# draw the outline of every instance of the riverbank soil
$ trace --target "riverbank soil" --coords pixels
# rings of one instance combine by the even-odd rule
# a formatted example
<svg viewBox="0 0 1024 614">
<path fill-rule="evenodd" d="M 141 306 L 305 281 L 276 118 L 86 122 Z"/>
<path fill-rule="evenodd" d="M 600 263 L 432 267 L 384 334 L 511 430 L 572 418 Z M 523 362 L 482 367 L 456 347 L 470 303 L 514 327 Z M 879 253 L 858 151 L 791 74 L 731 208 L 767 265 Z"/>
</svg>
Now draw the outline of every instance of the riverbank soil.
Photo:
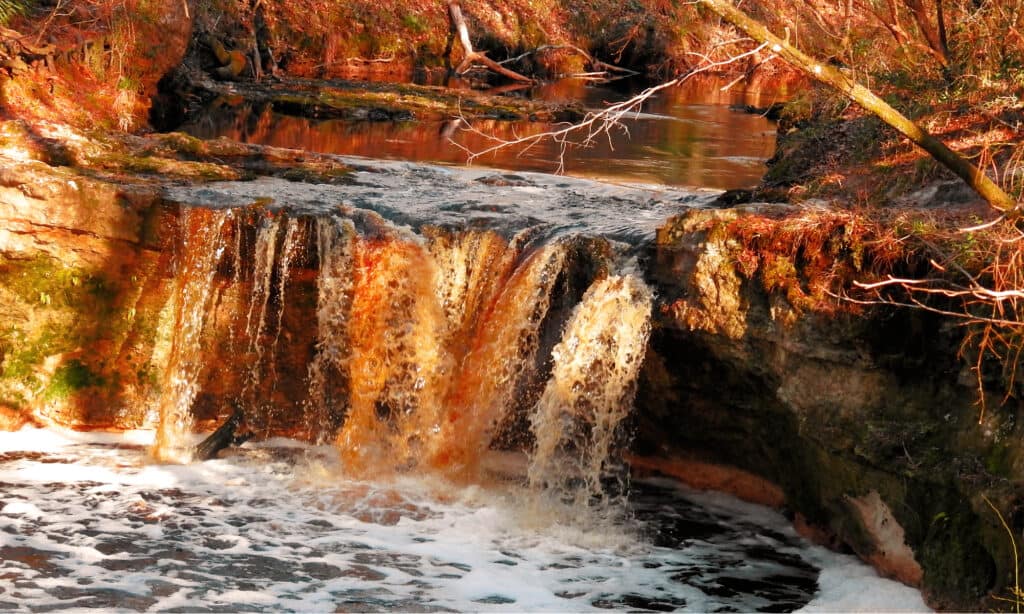
<svg viewBox="0 0 1024 614">
<path fill-rule="evenodd" d="M 654 325 L 634 415 L 636 465 L 661 470 L 781 505 L 808 534 L 872 562 L 881 572 L 921 588 L 933 607 L 964 610 L 1013 608 L 1015 543 L 1024 543 L 1024 407 L 1021 221 L 995 211 L 938 163 L 845 98 L 806 82 L 781 112 L 777 149 L 759 186 L 665 222 L 642 265 L 657 294 Z M 457 42 L 451 53 L 447 3 L 319 1 L 299 4 L 273 0 L 78 2 L 0 0 L 0 306 L 6 315 L 0 335 L 0 429 L 32 423 L 118 430 L 148 423 L 170 348 L 169 304 L 182 211 L 162 199 L 163 186 L 271 176 L 313 184 L 351 181 L 351 169 L 330 156 L 161 133 L 205 105 L 257 100 L 295 114 L 387 121 L 464 116 L 575 121 L 581 109 L 426 85 L 353 85 L 352 79 L 438 83 L 461 58 Z M 909 0 L 887 3 L 743 2 L 743 9 L 809 53 L 853 75 L 993 178 L 1009 195 L 1020 200 L 1024 181 L 1024 5 L 1014 2 Z M 696 3 L 527 0 L 464 1 L 461 5 L 476 49 L 532 78 L 600 71 L 605 63 L 661 78 L 708 67 L 756 83 L 801 82 L 765 47 L 730 63 L 729 59 L 756 47 Z M 224 403 L 214 386 L 199 398 L 211 418 Z M 472 74 L 467 82 L 480 87 L 496 84 L 489 74 Z M 312 343 L 292 337 L 296 358 Z"/>
</svg>

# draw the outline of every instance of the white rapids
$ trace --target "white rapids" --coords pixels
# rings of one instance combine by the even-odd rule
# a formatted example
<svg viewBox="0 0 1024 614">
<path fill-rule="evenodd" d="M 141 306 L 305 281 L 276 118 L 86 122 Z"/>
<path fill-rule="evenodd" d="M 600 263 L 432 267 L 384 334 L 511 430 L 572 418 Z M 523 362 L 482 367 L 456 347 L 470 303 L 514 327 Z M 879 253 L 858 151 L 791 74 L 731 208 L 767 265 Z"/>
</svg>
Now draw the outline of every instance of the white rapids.
<svg viewBox="0 0 1024 614">
<path fill-rule="evenodd" d="M 520 485 L 498 481 L 495 486 L 458 487 L 411 475 L 377 483 L 347 479 L 341 472 L 336 450 L 279 439 L 243 447 L 227 458 L 188 465 L 154 464 L 146 455 L 153 433 L 136 432 L 118 436 L 28 429 L 0 435 L 0 612 L 94 608 L 139 611 L 589 611 L 605 609 L 716 611 L 790 610 L 827 611 L 926 611 L 919 592 L 881 577 L 851 557 L 835 554 L 799 539 L 782 515 L 720 495 L 691 492 L 665 480 L 634 482 L 630 520 L 598 527 L 530 509 Z"/>
</svg>

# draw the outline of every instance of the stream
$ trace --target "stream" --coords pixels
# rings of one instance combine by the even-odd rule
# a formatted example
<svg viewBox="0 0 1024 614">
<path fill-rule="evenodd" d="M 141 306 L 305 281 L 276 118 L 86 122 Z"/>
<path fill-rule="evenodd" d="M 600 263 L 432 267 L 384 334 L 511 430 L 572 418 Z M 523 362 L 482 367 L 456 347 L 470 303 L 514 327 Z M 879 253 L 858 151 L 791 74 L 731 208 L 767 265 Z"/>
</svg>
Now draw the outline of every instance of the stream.
<svg viewBox="0 0 1024 614">
<path fill-rule="evenodd" d="M 28 430 L 0 435 L 0 478 L 5 496 L 0 511 L 0 610 L 41 612 L 65 609 L 214 612 L 244 611 L 361 612 L 386 611 L 596 611 L 603 610 L 728 612 L 733 611 L 923 611 L 925 607 L 916 591 L 880 577 L 850 556 L 835 554 L 798 538 L 785 517 L 721 494 L 693 492 L 667 480 L 636 480 L 622 514 L 613 519 L 592 517 L 578 509 L 538 506 L 507 472 L 512 462 L 493 461 L 495 478 L 460 489 L 420 476 L 367 482 L 346 477 L 333 447 L 314 447 L 281 438 L 246 446 L 220 460 L 188 465 L 155 465 L 146 453 L 153 434 L 139 431 L 121 436 Z"/>
<path fill-rule="evenodd" d="M 620 459 L 629 442 L 629 416 L 657 302 L 638 265 L 663 221 L 690 208 L 707 206 L 721 189 L 754 186 L 773 147 L 774 126 L 762 117 L 730 110 L 728 105 L 774 102 L 706 88 L 665 92 L 605 142 L 566 153 L 564 177 L 548 174 L 558 153 L 544 147 L 477 160 L 473 168 L 449 139 L 475 149 L 480 133 L 438 123 L 312 121 L 253 107 L 219 105 L 181 127 L 192 134 L 340 154 L 352 173 L 328 185 L 273 178 L 166 186 L 169 291 L 160 341 L 166 365 L 146 430 L 112 435 L 26 429 L 0 435 L 0 611 L 45 611 L 92 608 L 140 611 L 699 611 L 926 611 L 919 591 L 880 577 L 864 563 L 806 542 L 780 513 L 717 493 L 696 492 L 668 479 L 631 477 Z M 213 396 L 231 400 L 257 437 L 209 462 L 191 462 L 196 426 L 226 419 Z M 571 81 L 528 93 L 546 99 L 573 98 L 592 108 L 630 93 Z M 524 122 L 473 126 L 515 132 L 551 127 Z"/>
<path fill-rule="evenodd" d="M 627 116 L 621 127 L 597 138 L 589 147 L 569 147 L 563 155 L 561 145 L 548 139 L 526 149 L 511 147 L 474 159 L 474 164 L 506 170 L 556 172 L 561 158 L 565 174 L 608 181 L 728 189 L 753 187 L 765 172 L 764 162 L 774 152 L 775 124 L 759 115 L 735 111 L 730 105 L 768 106 L 780 100 L 780 94 L 741 91 L 740 87 L 720 92 L 721 84 L 695 80 L 657 94 L 645 104 L 641 113 Z M 243 142 L 375 158 L 455 164 L 465 164 L 468 150 L 478 152 L 495 143 L 493 137 L 508 139 L 535 134 L 558 127 L 544 122 L 492 120 L 474 120 L 469 127 L 455 122 L 410 121 L 384 122 L 317 120 L 279 113 L 266 106 L 217 104 L 178 128 L 200 138 L 226 137 Z M 521 95 L 556 103 L 579 101 L 587 110 L 595 110 L 638 93 L 640 85 L 628 82 L 617 87 L 599 86 L 572 79 L 541 85 Z"/>
</svg>

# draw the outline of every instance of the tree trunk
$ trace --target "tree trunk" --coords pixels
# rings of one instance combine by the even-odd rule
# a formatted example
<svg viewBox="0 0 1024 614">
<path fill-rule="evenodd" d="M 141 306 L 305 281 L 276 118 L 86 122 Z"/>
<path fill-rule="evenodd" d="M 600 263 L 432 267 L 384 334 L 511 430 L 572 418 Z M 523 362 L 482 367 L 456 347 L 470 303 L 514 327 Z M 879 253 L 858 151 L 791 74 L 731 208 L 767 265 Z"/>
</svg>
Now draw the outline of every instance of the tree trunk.
<svg viewBox="0 0 1024 614">
<path fill-rule="evenodd" d="M 455 70 L 456 75 L 460 76 L 466 72 L 472 64 L 478 62 L 497 73 L 514 80 L 524 82 L 533 82 L 530 78 L 508 69 L 489 58 L 482 52 L 474 51 L 470 38 L 467 25 L 461 10 L 461 6 L 459 0 L 451 0 L 448 5 L 451 22 L 458 35 L 461 44 L 465 53 L 465 57 Z M 449 45 L 447 52 L 452 51 Z"/>
<path fill-rule="evenodd" d="M 244 424 L 244 415 L 240 407 L 236 406 L 231 416 L 209 436 L 196 446 L 192 457 L 197 460 L 213 460 L 221 450 L 233 445 L 240 445 L 252 437 L 252 432 L 237 433 L 237 430 Z"/>
<path fill-rule="evenodd" d="M 900 132 L 961 178 L 994 208 L 1014 218 L 1021 214 L 1021 209 L 1017 202 L 979 169 L 900 113 L 872 92 L 832 66 L 816 61 L 770 32 L 765 26 L 734 7 L 729 0 L 699 0 L 708 8 L 758 42 L 770 45 L 772 51 L 787 62 L 805 72 L 811 77 L 834 88 Z"/>
<path fill-rule="evenodd" d="M 946 44 L 941 0 L 936 0 L 936 24 L 931 24 L 929 11 L 923 0 L 904 0 L 912 15 L 922 35 L 927 43 L 927 47 L 932 54 L 944 69 L 949 69 L 948 50 Z"/>
</svg>

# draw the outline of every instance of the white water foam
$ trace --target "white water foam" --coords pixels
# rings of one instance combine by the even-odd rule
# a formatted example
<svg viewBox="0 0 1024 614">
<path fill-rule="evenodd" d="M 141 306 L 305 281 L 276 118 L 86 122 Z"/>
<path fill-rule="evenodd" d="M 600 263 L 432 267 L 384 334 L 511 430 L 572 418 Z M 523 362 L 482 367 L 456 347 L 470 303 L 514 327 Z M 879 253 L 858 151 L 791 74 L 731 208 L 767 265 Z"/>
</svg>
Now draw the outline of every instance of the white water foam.
<svg viewBox="0 0 1024 614">
<path fill-rule="evenodd" d="M 451 487 L 417 476 L 376 483 L 353 481 L 338 474 L 337 450 L 277 440 L 244 447 L 225 459 L 187 465 L 152 464 L 144 451 L 152 436 L 138 432 L 122 436 L 30 430 L 0 434 L 0 611 L 94 608 L 130 610 L 245 611 L 588 611 L 607 609 L 753 610 L 774 605 L 783 609 L 925 611 L 919 592 L 879 577 L 862 563 L 803 542 L 779 514 L 720 495 L 688 492 L 663 479 L 638 485 L 649 494 L 636 500 L 637 525 L 593 531 L 554 514 L 546 518 L 528 515 L 517 487 Z M 788 579 L 812 587 L 805 595 L 787 586 Z"/>
</svg>

